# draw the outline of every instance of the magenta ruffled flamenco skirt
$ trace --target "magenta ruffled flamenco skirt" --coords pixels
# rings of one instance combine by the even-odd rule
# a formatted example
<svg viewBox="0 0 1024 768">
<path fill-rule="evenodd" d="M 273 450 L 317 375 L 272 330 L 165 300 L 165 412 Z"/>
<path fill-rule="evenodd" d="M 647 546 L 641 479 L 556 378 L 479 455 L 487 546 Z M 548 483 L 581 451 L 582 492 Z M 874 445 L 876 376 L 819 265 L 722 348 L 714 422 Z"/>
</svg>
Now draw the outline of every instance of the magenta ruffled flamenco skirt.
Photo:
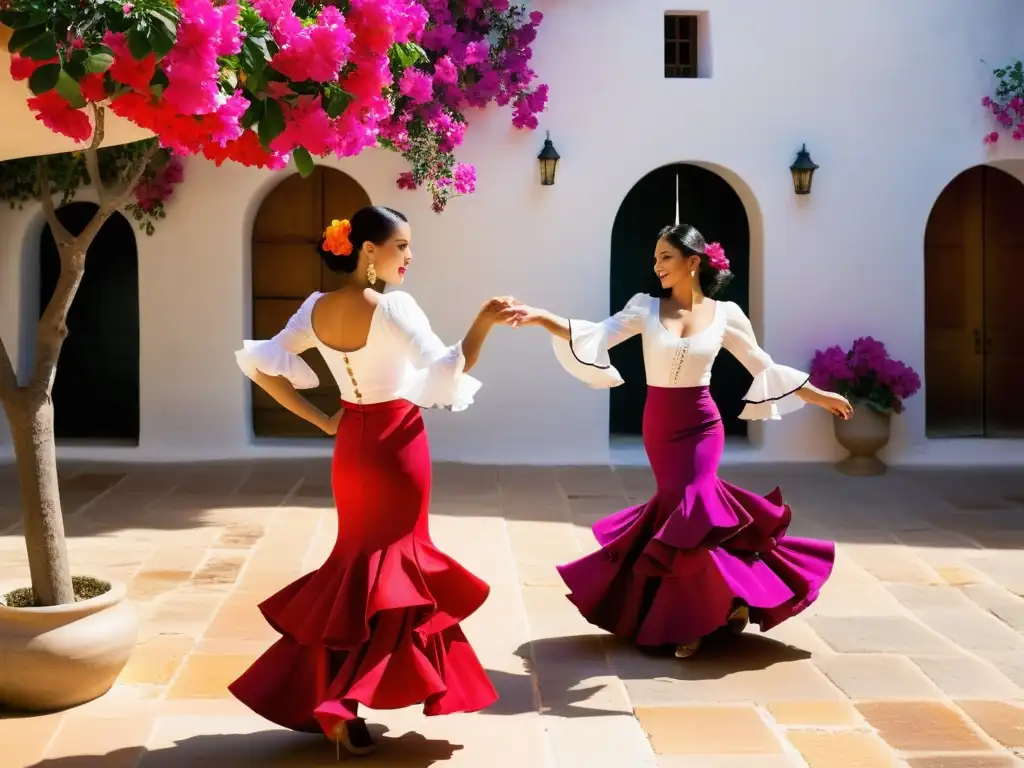
<svg viewBox="0 0 1024 768">
<path fill-rule="evenodd" d="M 802 611 L 815 600 L 834 567 L 835 548 L 832 542 L 786 536 L 792 512 L 777 488 L 765 497 L 727 483 L 716 476 L 724 444 L 724 427 L 708 387 L 674 388 L 649 387 L 643 421 L 644 443 L 657 484 L 655 495 L 645 504 L 625 509 L 597 522 L 592 529 L 601 549 L 557 569 L 570 591 L 569 598 L 590 623 L 640 646 L 651 647 L 691 643 L 726 625 L 729 614 L 740 603 L 749 607 L 750 621 L 766 631 Z"/>
</svg>

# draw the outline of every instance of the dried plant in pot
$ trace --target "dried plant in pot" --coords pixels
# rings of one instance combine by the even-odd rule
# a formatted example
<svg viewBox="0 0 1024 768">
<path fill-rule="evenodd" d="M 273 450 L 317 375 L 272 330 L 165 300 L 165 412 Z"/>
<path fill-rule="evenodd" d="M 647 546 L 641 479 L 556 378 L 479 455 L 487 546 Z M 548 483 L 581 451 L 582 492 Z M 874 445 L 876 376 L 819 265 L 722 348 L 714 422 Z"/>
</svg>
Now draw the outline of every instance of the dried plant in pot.
<svg viewBox="0 0 1024 768">
<path fill-rule="evenodd" d="M 0 587 L 0 670 L 0 706 L 17 711 L 46 711 L 71 707 L 99 697 L 110 689 L 125 666 L 137 641 L 138 625 L 135 613 L 127 600 L 125 586 L 89 577 L 72 577 L 75 603 L 40 607 L 30 586 Z"/>
<path fill-rule="evenodd" d="M 883 343 L 871 337 L 860 337 L 846 350 L 837 345 L 815 352 L 811 365 L 811 381 L 815 386 L 843 394 L 854 406 L 854 416 L 848 420 L 834 418 L 834 432 L 838 442 L 851 454 L 837 464 L 837 469 L 844 474 L 859 476 L 879 475 L 886 472 L 886 466 L 876 454 L 889 443 L 891 415 L 902 413 L 904 400 L 916 394 L 921 388 L 921 378 L 912 368 L 890 356 Z"/>
</svg>

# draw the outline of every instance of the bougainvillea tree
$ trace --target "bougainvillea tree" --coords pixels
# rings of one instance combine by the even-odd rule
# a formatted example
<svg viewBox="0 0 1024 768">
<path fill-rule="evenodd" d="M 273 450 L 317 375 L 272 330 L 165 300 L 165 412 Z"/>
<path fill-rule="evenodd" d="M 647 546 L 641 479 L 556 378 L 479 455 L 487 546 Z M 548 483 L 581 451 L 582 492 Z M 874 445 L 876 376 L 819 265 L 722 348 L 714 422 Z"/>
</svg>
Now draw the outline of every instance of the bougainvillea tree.
<svg viewBox="0 0 1024 768">
<path fill-rule="evenodd" d="M 533 129 L 548 97 L 528 64 L 540 16 L 506 0 L 343 0 L 336 2 L 261 0 L 0 0 L 0 22 L 10 28 L 11 76 L 28 84 L 28 106 L 49 129 L 83 144 L 83 152 L 67 165 L 77 180 L 94 185 L 100 206 L 81 234 L 70 234 L 56 217 L 54 194 L 68 188 L 42 159 L 35 163 L 35 172 L 0 188 L 12 202 L 36 195 L 59 248 L 61 270 L 57 287 L 38 324 L 34 368 L 27 384 L 20 384 L 0 339 L 0 393 L 13 433 L 25 510 L 25 531 L 35 602 L 49 606 L 73 601 L 57 482 L 51 391 L 70 307 L 83 274 L 88 247 L 108 218 L 126 206 L 148 229 L 163 213 L 162 202 L 181 175 L 180 157 L 201 155 L 219 165 L 226 161 L 279 170 L 291 163 L 305 176 L 313 171 L 316 157 L 350 157 L 377 145 L 402 153 L 412 168 L 396 181 L 403 189 L 426 188 L 438 213 L 452 197 L 475 190 L 476 170 L 455 160 L 471 111 L 494 103 L 511 107 L 515 127 Z M 100 149 L 108 111 L 151 132 L 157 139 L 105 163 Z"/>
<path fill-rule="evenodd" d="M 997 84 L 994 95 L 982 97 L 982 105 L 993 117 L 1001 128 L 1010 131 L 1013 139 L 1017 141 L 1024 140 L 1024 63 L 1017 61 L 1010 65 L 997 69 L 993 73 L 997 80 Z M 985 143 L 993 144 L 997 142 L 1000 135 L 999 131 L 993 131 L 985 135 Z"/>
</svg>

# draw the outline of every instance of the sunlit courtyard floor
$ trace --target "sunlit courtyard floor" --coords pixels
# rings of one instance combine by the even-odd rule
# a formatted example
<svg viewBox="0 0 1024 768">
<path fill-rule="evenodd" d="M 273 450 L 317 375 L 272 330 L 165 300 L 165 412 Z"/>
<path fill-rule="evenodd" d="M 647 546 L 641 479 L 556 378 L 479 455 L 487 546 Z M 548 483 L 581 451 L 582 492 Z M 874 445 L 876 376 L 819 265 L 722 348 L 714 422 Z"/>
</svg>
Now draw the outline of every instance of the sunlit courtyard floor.
<svg viewBox="0 0 1024 768">
<path fill-rule="evenodd" d="M 829 467 L 738 467 L 723 473 L 728 480 L 765 493 L 780 484 L 797 517 L 791 533 L 838 540 L 836 573 L 813 609 L 764 636 L 752 630 L 686 661 L 643 655 L 586 624 L 567 601 L 554 566 L 595 548 L 588 526 L 601 516 L 649 495 L 653 484 L 647 469 L 525 469 L 441 465 L 436 468 L 432 531 L 438 545 L 492 585 L 491 598 L 464 626 L 502 697 L 492 709 L 478 714 L 426 719 L 415 710 L 368 714 L 382 745 L 376 757 L 358 761 L 366 767 L 537 768 L 733 768 L 832 767 L 999 768 L 1023 765 L 1024 713 L 1024 471 L 902 471 L 867 480 L 842 477 Z M 224 687 L 277 637 L 256 611 L 257 601 L 323 561 L 336 535 L 325 461 L 128 467 L 69 464 L 63 471 L 64 501 L 73 572 L 125 581 L 140 619 L 140 643 L 115 688 L 102 699 L 62 714 L 26 716 L 0 712 L 0 767 L 119 768 L 130 766 L 326 766 L 335 764 L 335 748 L 322 738 L 282 731 L 253 715 L 229 696 Z M 25 583 L 27 574 L 13 469 L 0 467 L 0 584 Z"/>
</svg>

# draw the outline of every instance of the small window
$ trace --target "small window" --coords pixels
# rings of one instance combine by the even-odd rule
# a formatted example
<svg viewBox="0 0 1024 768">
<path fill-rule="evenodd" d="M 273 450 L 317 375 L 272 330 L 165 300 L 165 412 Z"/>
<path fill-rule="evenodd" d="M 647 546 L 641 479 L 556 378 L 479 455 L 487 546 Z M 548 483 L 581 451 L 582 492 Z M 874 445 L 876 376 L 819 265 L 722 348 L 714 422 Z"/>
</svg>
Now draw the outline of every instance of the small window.
<svg viewBox="0 0 1024 768">
<path fill-rule="evenodd" d="M 664 72 L 666 78 L 696 78 L 700 76 L 698 65 L 699 42 L 698 38 L 699 20 L 698 16 L 685 14 L 666 14 L 664 21 Z"/>
</svg>

